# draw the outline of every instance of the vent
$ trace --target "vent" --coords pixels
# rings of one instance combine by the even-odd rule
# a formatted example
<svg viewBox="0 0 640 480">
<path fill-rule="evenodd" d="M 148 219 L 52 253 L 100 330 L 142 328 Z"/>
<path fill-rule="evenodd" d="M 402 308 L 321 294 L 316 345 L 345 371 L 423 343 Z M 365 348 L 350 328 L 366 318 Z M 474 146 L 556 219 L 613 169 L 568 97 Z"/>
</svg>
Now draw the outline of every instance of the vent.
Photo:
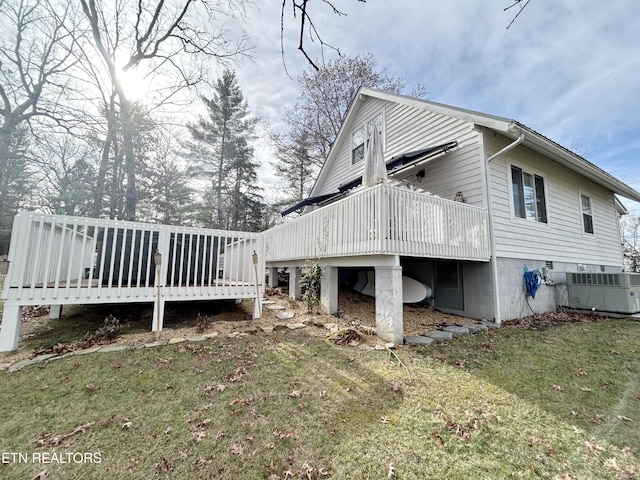
<svg viewBox="0 0 640 480">
<path fill-rule="evenodd" d="M 585 273 L 572 273 L 572 283 L 580 285 L 589 285 L 612 286 L 620 286 L 620 280 L 618 274 Z"/>
</svg>

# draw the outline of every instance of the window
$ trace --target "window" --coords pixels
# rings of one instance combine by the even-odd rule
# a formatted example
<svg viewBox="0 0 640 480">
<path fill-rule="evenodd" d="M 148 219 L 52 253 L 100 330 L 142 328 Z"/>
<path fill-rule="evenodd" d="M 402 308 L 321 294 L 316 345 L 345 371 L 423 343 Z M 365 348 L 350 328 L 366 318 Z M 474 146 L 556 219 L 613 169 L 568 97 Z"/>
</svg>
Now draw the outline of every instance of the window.
<svg viewBox="0 0 640 480">
<path fill-rule="evenodd" d="M 375 117 L 357 130 L 352 134 L 351 143 L 352 161 L 352 165 L 356 164 L 364 159 L 366 147 L 368 143 L 369 138 L 372 133 L 374 128 L 377 128 L 382 135 L 383 131 L 382 126 L 383 122 L 382 117 L 382 112 Z"/>
<path fill-rule="evenodd" d="M 514 210 L 515 217 L 547 223 L 545 192 L 544 181 L 542 177 L 524 171 L 517 167 L 511 166 Z"/>
<path fill-rule="evenodd" d="M 352 164 L 356 164 L 364 159 L 365 139 L 365 128 L 364 126 L 356 130 L 352 135 Z"/>
<path fill-rule="evenodd" d="M 584 233 L 590 234 L 594 234 L 593 221 L 591 198 L 583 194 L 581 194 L 581 204 L 583 224 L 583 229 Z"/>
</svg>

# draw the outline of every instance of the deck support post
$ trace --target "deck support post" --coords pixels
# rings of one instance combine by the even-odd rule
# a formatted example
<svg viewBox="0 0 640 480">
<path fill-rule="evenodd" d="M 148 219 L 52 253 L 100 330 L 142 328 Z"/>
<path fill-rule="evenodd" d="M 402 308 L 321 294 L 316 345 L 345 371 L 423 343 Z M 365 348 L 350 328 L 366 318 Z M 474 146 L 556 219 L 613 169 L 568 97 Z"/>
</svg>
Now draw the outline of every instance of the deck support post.
<svg viewBox="0 0 640 480">
<path fill-rule="evenodd" d="M 276 267 L 269 267 L 268 272 L 268 277 L 269 281 L 268 282 L 269 287 L 273 288 L 277 288 L 278 286 L 278 268 Z"/>
<path fill-rule="evenodd" d="M 322 265 L 322 272 L 320 292 L 320 305 L 325 312 L 332 315 L 338 312 L 338 268 L 327 265 Z"/>
<path fill-rule="evenodd" d="M 22 306 L 18 305 L 9 305 L 5 304 L 4 307 L 2 324 L 0 328 L 0 352 L 8 352 L 17 350 L 19 342 L 20 330 L 22 315 Z"/>
<path fill-rule="evenodd" d="M 291 266 L 289 269 L 289 297 L 295 300 L 299 300 L 302 298 L 300 282 L 301 278 L 301 267 Z"/>
<path fill-rule="evenodd" d="M 52 305 L 50 306 L 49 319 L 58 319 L 61 317 L 62 309 L 62 305 L 60 304 L 58 305 Z"/>
<path fill-rule="evenodd" d="M 398 266 L 375 266 L 375 291 L 376 313 L 376 334 L 383 339 L 396 344 L 403 344 L 404 340 L 403 329 L 403 305 L 402 301 L 403 297 L 402 284 L 402 267 Z"/>
<path fill-rule="evenodd" d="M 153 315 L 152 326 L 152 331 L 157 333 L 159 335 L 163 328 L 165 300 L 158 298 L 154 303 Z"/>
</svg>

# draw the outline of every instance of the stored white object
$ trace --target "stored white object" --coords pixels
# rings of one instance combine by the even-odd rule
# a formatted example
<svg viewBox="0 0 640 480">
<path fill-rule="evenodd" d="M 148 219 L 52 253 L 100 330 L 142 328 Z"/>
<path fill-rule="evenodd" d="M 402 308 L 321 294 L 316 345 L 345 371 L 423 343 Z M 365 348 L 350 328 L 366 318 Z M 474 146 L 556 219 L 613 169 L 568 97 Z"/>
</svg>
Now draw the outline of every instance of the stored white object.
<svg viewBox="0 0 640 480">
<path fill-rule="evenodd" d="M 433 296 L 433 290 L 428 286 L 410 277 L 402 276 L 403 303 L 418 303 Z M 354 290 L 369 296 L 375 296 L 375 276 L 373 271 L 360 271 L 358 274 L 358 281 L 354 287 Z"/>
</svg>

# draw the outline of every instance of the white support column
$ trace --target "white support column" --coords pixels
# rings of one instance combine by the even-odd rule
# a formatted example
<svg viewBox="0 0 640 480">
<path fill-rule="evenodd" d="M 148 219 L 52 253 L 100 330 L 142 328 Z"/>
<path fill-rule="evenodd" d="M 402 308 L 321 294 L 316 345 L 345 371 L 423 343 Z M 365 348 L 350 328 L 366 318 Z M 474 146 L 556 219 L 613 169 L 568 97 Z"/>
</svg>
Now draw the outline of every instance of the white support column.
<svg viewBox="0 0 640 480">
<path fill-rule="evenodd" d="M 256 296 L 253 300 L 253 312 L 252 316 L 253 320 L 261 318 L 262 305 L 261 298 Z"/>
<path fill-rule="evenodd" d="M 403 305 L 402 301 L 403 297 L 402 284 L 402 267 L 398 266 L 375 266 L 375 289 L 376 311 L 376 331 L 377 335 L 385 340 L 398 344 L 403 344 L 404 340 L 403 329 Z"/>
<path fill-rule="evenodd" d="M 154 304 L 153 313 L 152 328 L 152 332 L 157 332 L 159 336 L 163 328 L 165 301 L 161 298 L 158 302 L 157 298 Z"/>
<path fill-rule="evenodd" d="M 278 287 L 278 268 L 276 267 L 269 267 L 268 272 L 268 276 L 269 280 L 268 283 L 269 287 L 274 288 Z"/>
<path fill-rule="evenodd" d="M 325 312 L 329 314 L 335 314 L 338 310 L 338 268 L 327 265 L 322 266 L 321 290 L 320 295 L 320 305 Z"/>
<path fill-rule="evenodd" d="M 50 305 L 49 319 L 58 319 L 61 317 L 62 309 L 62 305 Z"/>
<path fill-rule="evenodd" d="M 16 305 L 7 305 L 5 304 L 3 312 L 3 319 L 0 331 L 0 352 L 8 352 L 17 350 L 19 341 L 21 321 L 22 317 L 22 306 Z"/>
<path fill-rule="evenodd" d="M 290 266 L 289 269 L 289 297 L 295 300 L 299 300 L 302 298 L 300 282 L 301 278 L 301 267 Z"/>
</svg>

